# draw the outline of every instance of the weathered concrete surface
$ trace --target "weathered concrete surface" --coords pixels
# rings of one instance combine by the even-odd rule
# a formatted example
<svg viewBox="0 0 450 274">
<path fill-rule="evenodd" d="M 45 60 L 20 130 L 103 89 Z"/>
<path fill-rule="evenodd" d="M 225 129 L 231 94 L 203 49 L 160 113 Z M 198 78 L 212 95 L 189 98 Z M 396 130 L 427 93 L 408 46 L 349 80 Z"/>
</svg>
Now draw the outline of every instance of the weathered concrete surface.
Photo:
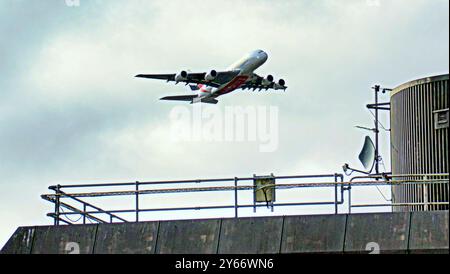
<svg viewBox="0 0 450 274">
<path fill-rule="evenodd" d="M 433 212 L 412 212 L 411 217 L 411 226 L 409 247 L 410 253 L 449 253 L 449 211 L 435 211 Z"/>
<path fill-rule="evenodd" d="M 285 216 L 282 239 L 281 248 L 282 253 L 343 253 L 346 219 L 346 215 L 316 215 L 314 216 Z"/>
<path fill-rule="evenodd" d="M 48 226 L 36 227 L 32 250 L 32 254 L 59 254 L 78 253 L 76 249 L 79 249 L 79 254 L 92 254 L 94 246 L 96 230 L 97 230 L 97 225 L 73 225 L 71 226 Z"/>
<path fill-rule="evenodd" d="M 353 214 L 348 216 L 344 251 L 351 253 L 369 253 L 371 250 L 370 246 L 376 246 L 380 253 L 406 253 L 408 246 L 408 237 L 410 218 L 410 213 L 371 213 L 369 214 Z"/>
<path fill-rule="evenodd" d="M 113 254 L 117 253 L 124 254 L 151 254 L 155 253 L 155 249 L 158 230 L 158 222 L 142 222 L 144 223 L 112 224 L 99 224 L 98 227 L 95 246 L 94 253 L 99 254 Z"/>
<path fill-rule="evenodd" d="M 8 241 L 3 248 L 0 253 L 9 254 L 30 254 L 34 237 L 35 227 L 19 227 Z"/>
<path fill-rule="evenodd" d="M 207 254 L 284 253 L 370 253 L 366 248 L 368 243 L 376 243 L 380 249 L 380 253 L 449 253 L 449 211 L 433 212 L 383 213 L 273 217 L 172 221 L 113 224 L 62 226 L 19 227 L 0 252 L 6 254 L 29 253 L 59 254 L 70 253 L 90 253 L 111 254 L 135 253 Z"/>
<path fill-rule="evenodd" d="M 262 217 L 258 218 L 223 219 L 221 228 L 219 246 L 219 254 L 258 254 L 267 253 L 271 254 L 279 252 L 282 233 L 283 217 Z"/>
<path fill-rule="evenodd" d="M 162 221 L 160 222 L 156 252 L 160 254 L 216 254 L 217 250 L 221 220 L 215 219 L 213 220 L 194 220 L 172 221 Z"/>
</svg>

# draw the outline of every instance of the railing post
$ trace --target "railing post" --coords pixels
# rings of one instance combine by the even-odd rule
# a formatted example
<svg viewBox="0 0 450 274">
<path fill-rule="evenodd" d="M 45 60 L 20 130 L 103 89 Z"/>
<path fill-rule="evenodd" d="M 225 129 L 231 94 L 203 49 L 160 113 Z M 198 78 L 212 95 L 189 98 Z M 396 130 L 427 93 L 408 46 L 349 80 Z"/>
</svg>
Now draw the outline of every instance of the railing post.
<svg viewBox="0 0 450 274">
<path fill-rule="evenodd" d="M 348 200 L 349 198 L 348 205 L 348 212 L 350 215 L 351 211 L 351 185 L 349 182 L 348 189 Z"/>
<path fill-rule="evenodd" d="M 338 214 L 338 189 L 337 178 L 337 174 L 334 175 L 335 185 L 335 194 L 334 192 L 335 196 L 335 214 Z"/>
<path fill-rule="evenodd" d="M 234 194 L 235 201 L 234 202 L 235 218 L 238 218 L 238 190 L 237 185 L 238 187 L 237 181 L 238 183 L 238 179 L 236 176 L 234 179 L 234 184 L 235 188 L 234 192 L 235 196 Z"/>
<path fill-rule="evenodd" d="M 86 213 L 87 209 L 86 204 L 83 204 L 83 224 L 86 224 Z"/>
<path fill-rule="evenodd" d="M 135 190 L 136 190 L 135 197 L 136 215 L 136 222 L 139 222 L 139 191 L 138 193 L 139 189 L 139 183 L 140 182 L 136 181 L 136 185 Z"/>
<path fill-rule="evenodd" d="M 60 187 L 62 187 L 58 184 L 56 187 L 55 192 L 56 192 L 55 205 L 55 214 L 54 225 L 57 226 L 59 225 L 60 211 Z"/>
<path fill-rule="evenodd" d="M 253 212 L 256 213 L 256 188 L 257 190 L 255 182 L 256 176 L 256 174 L 253 174 L 253 182 L 252 182 L 254 187 L 253 190 L 253 204 L 254 204 L 253 208 Z"/>
<path fill-rule="evenodd" d="M 429 209 L 429 202 L 428 189 L 428 185 L 426 181 L 429 178 L 426 176 L 424 176 L 424 182 L 421 184 L 423 188 L 424 202 L 424 211 L 428 211 Z M 439 201 L 438 199 L 437 201 Z"/>
</svg>

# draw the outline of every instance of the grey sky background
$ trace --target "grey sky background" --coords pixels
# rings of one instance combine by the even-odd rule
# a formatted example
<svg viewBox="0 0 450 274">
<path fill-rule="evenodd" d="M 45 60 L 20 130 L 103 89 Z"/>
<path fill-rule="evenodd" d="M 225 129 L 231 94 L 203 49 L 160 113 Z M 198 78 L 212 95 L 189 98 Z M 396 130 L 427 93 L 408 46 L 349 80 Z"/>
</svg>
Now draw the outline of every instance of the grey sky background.
<svg viewBox="0 0 450 274">
<path fill-rule="evenodd" d="M 0 247 L 18 226 L 48 224 L 52 221 L 45 215 L 52 207 L 40 198 L 50 184 L 73 183 L 250 176 L 254 173 L 286 175 L 341 172 L 343 162 L 359 167 L 357 157 L 366 133 L 353 125 L 372 126 L 372 118 L 364 105 L 374 100 L 370 87 L 376 83 L 390 88 L 412 79 L 449 72 L 449 1 L 443 0 L 264 1 L 206 1 L 80 0 L 80 7 L 68 7 L 63 0 L 34 1 L 30 0 L 3 0 L 0 4 Z M 166 137 L 170 134 L 169 112 L 178 103 L 157 101 L 161 96 L 189 93 L 183 85 L 176 86 L 162 82 L 133 78 L 137 73 L 173 73 L 187 68 L 193 71 L 222 70 L 253 49 L 262 49 L 269 53 L 269 59 L 257 72 L 261 75 L 271 74 L 285 79 L 289 87 L 286 92 L 256 93 L 240 91 L 221 97 L 218 105 L 210 107 L 261 105 L 279 107 L 279 149 L 272 153 L 260 153 L 256 142 L 213 142 L 204 144 L 191 142 L 175 145 Z M 384 159 L 389 166 L 388 135 L 384 135 L 381 145 Z M 388 126 L 388 117 L 383 115 L 383 123 Z M 388 95 L 383 95 L 380 101 L 388 101 Z"/>
</svg>

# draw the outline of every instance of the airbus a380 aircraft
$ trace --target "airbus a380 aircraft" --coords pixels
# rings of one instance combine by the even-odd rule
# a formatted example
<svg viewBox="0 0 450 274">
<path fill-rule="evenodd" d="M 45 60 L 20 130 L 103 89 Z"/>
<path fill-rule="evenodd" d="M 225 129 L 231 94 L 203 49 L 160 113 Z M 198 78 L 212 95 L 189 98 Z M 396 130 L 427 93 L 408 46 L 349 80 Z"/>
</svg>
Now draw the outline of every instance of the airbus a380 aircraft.
<svg viewBox="0 0 450 274">
<path fill-rule="evenodd" d="M 140 74 L 135 77 L 165 80 L 168 82 L 173 80 L 176 84 L 182 82 L 190 84 L 190 88 L 197 93 L 193 95 L 189 95 L 167 96 L 160 99 L 163 100 L 188 101 L 192 103 L 196 103 L 201 102 L 214 104 L 218 103 L 217 97 L 231 92 L 239 88 L 244 89 L 260 90 L 265 89 L 284 90 L 287 88 L 283 79 L 278 80 L 276 83 L 272 75 L 268 75 L 264 78 L 254 73 L 256 69 L 266 62 L 268 57 L 267 53 L 262 50 L 256 50 L 246 55 L 224 71 L 220 71 L 212 70 L 208 73 L 193 73 L 182 71 L 177 74 Z"/>
</svg>

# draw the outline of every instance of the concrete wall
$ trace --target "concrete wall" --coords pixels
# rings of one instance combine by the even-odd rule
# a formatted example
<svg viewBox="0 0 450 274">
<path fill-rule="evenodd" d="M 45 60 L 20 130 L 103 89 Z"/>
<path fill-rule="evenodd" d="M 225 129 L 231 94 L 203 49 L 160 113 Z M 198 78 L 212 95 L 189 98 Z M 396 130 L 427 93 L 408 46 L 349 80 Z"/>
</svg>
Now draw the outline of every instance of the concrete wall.
<svg viewBox="0 0 450 274">
<path fill-rule="evenodd" d="M 62 226 L 19 227 L 0 252 L 10 254 L 24 253 L 29 254 L 48 253 L 84 253 L 105 254 L 116 253 L 135 254 L 139 253 L 150 254 L 246 254 L 264 253 L 268 254 L 283 253 L 368 253 L 379 247 L 380 253 L 449 253 L 449 211 L 434 211 L 430 212 L 373 213 L 366 214 L 265 217 L 226 219 L 190 220 L 111 224 Z"/>
</svg>

